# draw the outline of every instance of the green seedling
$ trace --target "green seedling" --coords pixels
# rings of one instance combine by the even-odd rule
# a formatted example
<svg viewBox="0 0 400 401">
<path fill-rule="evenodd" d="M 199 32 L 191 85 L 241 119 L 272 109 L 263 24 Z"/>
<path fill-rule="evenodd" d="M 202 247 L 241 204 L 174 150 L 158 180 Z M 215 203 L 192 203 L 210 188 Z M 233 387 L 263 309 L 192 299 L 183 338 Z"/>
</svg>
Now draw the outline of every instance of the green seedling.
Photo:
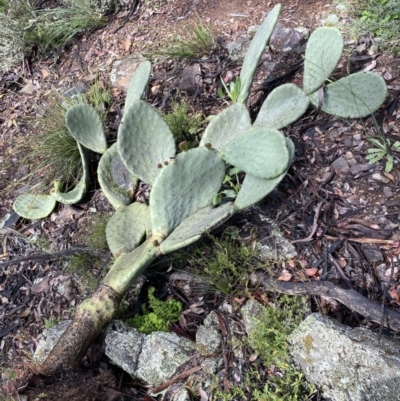
<svg viewBox="0 0 400 401">
<path fill-rule="evenodd" d="M 238 194 L 240 190 L 239 178 L 238 174 L 242 171 L 238 168 L 234 167 L 229 170 L 225 176 L 223 183 L 229 186 L 229 189 L 224 189 L 217 194 L 213 200 L 213 204 L 216 205 L 220 204 L 223 198 L 224 197 L 230 199 L 235 199 Z"/>
<path fill-rule="evenodd" d="M 368 137 L 367 140 L 371 143 L 377 147 L 367 149 L 368 154 L 366 157 L 370 164 L 374 164 L 386 157 L 387 161 L 385 167 L 385 172 L 390 172 L 393 168 L 394 158 L 391 152 L 394 151 L 400 151 L 400 141 L 396 141 L 392 145 L 389 139 L 380 137 Z"/>
<path fill-rule="evenodd" d="M 221 77 L 221 82 L 224 88 L 226 93 L 232 102 L 232 103 L 236 103 L 238 99 L 241 89 L 241 80 L 239 76 L 236 80 L 231 82 L 229 88 L 227 86 L 224 80 Z M 225 97 L 224 93 L 221 87 L 219 87 L 217 92 L 219 97 L 224 100 L 225 104 L 226 102 L 229 106 L 229 102 L 226 101 L 224 99 Z"/>
</svg>

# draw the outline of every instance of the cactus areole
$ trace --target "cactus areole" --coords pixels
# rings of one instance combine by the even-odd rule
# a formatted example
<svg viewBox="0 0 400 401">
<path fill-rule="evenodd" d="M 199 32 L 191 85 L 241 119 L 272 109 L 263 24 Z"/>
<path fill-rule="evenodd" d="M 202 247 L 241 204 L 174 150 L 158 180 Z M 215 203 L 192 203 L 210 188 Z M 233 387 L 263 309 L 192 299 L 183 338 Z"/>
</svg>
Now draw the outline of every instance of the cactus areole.
<svg viewBox="0 0 400 401">
<path fill-rule="evenodd" d="M 156 258 L 194 243 L 206 232 L 221 224 L 238 211 L 248 207 L 261 200 L 276 187 L 285 175 L 294 159 L 294 144 L 278 130 L 297 120 L 318 98 L 316 93 L 323 85 L 325 94 L 322 109 L 335 115 L 347 117 L 363 117 L 378 109 L 386 97 L 386 87 L 382 78 L 372 73 L 357 73 L 324 86 L 336 66 L 343 48 L 341 33 L 336 28 L 319 28 L 311 35 L 306 52 L 303 89 L 291 84 L 285 84 L 270 93 L 253 124 L 245 105 L 258 62 L 273 31 L 279 15 L 280 5 L 275 5 L 252 41 L 241 72 L 242 87 L 238 102 L 230 106 L 211 121 L 203 134 L 199 147 L 176 155 L 175 141 L 170 130 L 157 111 L 140 99 L 151 71 L 151 65 L 147 61 L 140 65 L 130 84 L 122 122 L 119 128 L 117 142 L 107 149 L 102 125 L 94 109 L 87 105 L 74 106 L 68 111 L 66 121 L 69 130 L 82 148 L 102 153 L 98 171 L 99 182 L 104 193 L 116 211 L 106 227 L 107 240 L 115 261 L 95 293 L 78 306 L 74 319 L 41 367 L 42 374 L 53 375 L 61 369 L 70 369 L 78 366 L 90 344 L 112 318 L 122 298 L 135 280 Z M 59 183 L 51 194 L 39 196 L 31 195 L 16 200 L 13 208 L 25 218 L 39 218 L 50 213 L 56 201 L 70 203 L 80 199 L 86 189 L 87 172 L 85 164 L 85 174 L 75 190 L 66 194 L 61 193 Z M 244 172 L 245 176 L 235 200 L 214 206 L 226 173 L 226 168 L 233 165 Z M 139 179 L 152 186 L 148 206 L 137 202 L 131 203 L 133 190 Z M 82 151 L 82 163 L 86 160 Z"/>
</svg>

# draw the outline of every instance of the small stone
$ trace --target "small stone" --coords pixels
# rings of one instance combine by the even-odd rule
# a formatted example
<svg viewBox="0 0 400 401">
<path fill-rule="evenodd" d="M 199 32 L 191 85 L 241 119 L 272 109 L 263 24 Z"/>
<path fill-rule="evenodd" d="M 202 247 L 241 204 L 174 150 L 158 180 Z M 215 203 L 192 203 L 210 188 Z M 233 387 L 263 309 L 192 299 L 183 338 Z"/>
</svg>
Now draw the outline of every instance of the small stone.
<svg viewBox="0 0 400 401">
<path fill-rule="evenodd" d="M 363 249 L 362 247 L 365 256 L 368 260 L 370 263 L 374 263 L 379 262 L 384 260 L 383 257 L 382 252 L 376 247 L 372 245 L 367 245 L 369 246 L 363 246 Z"/>
<path fill-rule="evenodd" d="M 351 166 L 350 171 L 352 175 L 357 175 L 363 172 L 373 168 L 373 165 L 369 164 L 370 163 L 367 163 L 363 164 L 357 164 L 353 166 Z"/>
<path fill-rule="evenodd" d="M 378 173 L 375 173 L 370 177 L 374 180 L 383 183 L 388 184 L 390 181 L 390 179 Z"/>
<path fill-rule="evenodd" d="M 385 186 L 383 189 L 384 196 L 387 198 L 391 198 L 393 196 L 393 192 L 392 191 L 389 187 Z"/>
<path fill-rule="evenodd" d="M 295 29 L 284 27 L 278 24 L 273 33 L 270 40 L 270 46 L 273 51 L 278 52 L 285 52 L 292 51 L 298 48 L 304 44 L 307 39 L 309 35 L 309 29 L 302 27 L 295 28 Z"/>
<path fill-rule="evenodd" d="M 188 67 L 183 71 L 182 76 L 180 80 L 178 85 L 178 89 L 187 93 L 187 95 L 192 96 L 197 92 L 202 85 L 202 81 L 201 74 L 200 64 L 196 63 Z"/>
<path fill-rule="evenodd" d="M 337 171 L 341 172 L 342 174 L 346 174 L 349 172 L 350 168 L 348 163 L 346 159 L 342 156 L 337 159 L 331 164 L 332 168 L 333 168 Z"/>
<path fill-rule="evenodd" d="M 140 63 L 146 60 L 143 56 L 139 55 L 134 56 L 130 56 L 123 59 L 118 60 L 114 61 L 110 75 L 110 80 L 113 87 L 127 92 L 130 82 L 134 74 Z"/>
</svg>

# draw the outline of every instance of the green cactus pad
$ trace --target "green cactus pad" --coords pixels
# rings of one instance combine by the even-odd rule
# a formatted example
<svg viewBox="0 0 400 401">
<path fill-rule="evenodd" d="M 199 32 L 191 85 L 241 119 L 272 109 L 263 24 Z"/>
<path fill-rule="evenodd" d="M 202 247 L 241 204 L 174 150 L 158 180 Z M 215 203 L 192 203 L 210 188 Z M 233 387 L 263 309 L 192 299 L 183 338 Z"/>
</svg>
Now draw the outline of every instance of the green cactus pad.
<svg viewBox="0 0 400 401">
<path fill-rule="evenodd" d="M 117 143 L 114 143 L 101 158 L 98 167 L 98 179 L 101 187 L 110 204 L 116 209 L 122 206 L 127 206 L 132 202 L 134 189 L 136 188 L 138 179 L 127 170 L 118 152 L 118 147 Z"/>
<path fill-rule="evenodd" d="M 271 36 L 277 22 L 280 13 L 281 5 L 277 4 L 269 13 L 264 21 L 257 31 L 253 39 L 245 56 L 242 68 L 240 73 L 241 85 L 241 89 L 236 103 L 246 103 L 249 94 L 256 68 L 263 52 L 264 52 L 267 44 Z"/>
<path fill-rule="evenodd" d="M 319 27 L 311 34 L 306 47 L 304 67 L 303 87 L 306 94 L 310 94 L 314 92 L 324 84 L 336 67 L 342 54 L 343 48 L 343 39 L 339 29 L 332 27 Z"/>
<path fill-rule="evenodd" d="M 180 154 L 176 159 L 170 161 L 168 165 L 162 168 L 160 173 L 152 189 L 150 197 L 150 213 L 152 228 L 152 234 L 166 238 L 182 221 L 192 214 L 205 207 L 211 205 L 214 197 L 220 188 L 225 175 L 225 164 L 217 152 L 213 150 L 203 147 L 199 147 Z"/>
<path fill-rule="evenodd" d="M 156 258 L 159 254 L 159 247 L 155 245 L 153 239 L 149 239 L 129 253 L 123 253 L 117 258 L 105 277 L 102 282 L 102 284 L 108 286 L 114 290 L 116 294 L 120 294 L 122 297 L 130 286 Z"/>
<path fill-rule="evenodd" d="M 15 199 L 13 206 L 14 211 L 20 216 L 24 218 L 34 220 L 44 218 L 51 214 L 54 209 L 56 205 L 56 201 L 53 197 L 49 195 L 39 194 L 24 194 Z"/>
<path fill-rule="evenodd" d="M 88 163 L 89 157 L 88 150 L 78 143 L 78 147 L 81 157 L 82 164 L 83 168 L 83 173 L 81 178 L 79 182 L 74 189 L 68 192 L 61 192 L 62 188 L 62 183 L 58 180 L 54 182 L 54 188 L 50 191 L 50 195 L 55 198 L 59 202 L 65 204 L 75 204 L 79 202 L 84 196 L 86 194 L 89 183 L 89 170 Z"/>
<path fill-rule="evenodd" d="M 272 91 L 264 102 L 260 110 L 254 123 L 254 128 L 269 128 L 280 129 L 292 123 L 302 116 L 306 111 L 309 105 L 309 99 L 302 90 L 293 84 L 285 84 L 278 87 Z"/>
<path fill-rule="evenodd" d="M 85 147 L 93 151 L 101 154 L 105 152 L 107 148 L 107 145 L 102 122 L 99 115 L 93 107 L 87 104 L 78 104 L 67 110 L 66 117 L 66 124 L 70 133 L 77 141 Z"/>
<path fill-rule="evenodd" d="M 286 175 L 287 171 L 292 163 L 294 158 L 295 148 L 293 143 L 290 138 L 286 138 L 287 145 L 290 159 L 290 163 L 286 171 L 278 177 L 268 180 L 256 177 L 250 174 L 246 174 L 243 182 L 239 192 L 235 200 L 234 205 L 240 210 L 247 208 L 260 201 L 264 198 L 278 186 L 281 181 Z"/>
<path fill-rule="evenodd" d="M 258 129 L 250 131 L 233 141 L 227 144 L 221 151 L 221 157 L 229 163 L 237 167 L 241 170 L 260 178 L 269 179 L 274 178 L 282 174 L 287 169 L 289 162 L 289 153 L 287 147 L 285 138 L 280 131 L 272 129 Z"/>
<path fill-rule="evenodd" d="M 148 184 L 153 185 L 160 171 L 156 164 L 162 163 L 175 155 L 175 144 L 173 136 L 168 126 L 157 111 L 149 105 L 141 100 L 137 100 L 132 102 L 128 109 L 124 112 L 123 122 L 119 125 L 118 140 L 118 149 L 122 160 L 130 172 L 141 180 Z"/>
<path fill-rule="evenodd" d="M 199 210 L 186 218 L 160 245 L 160 250 L 164 255 L 187 246 L 195 242 L 206 232 L 210 231 L 224 222 L 232 216 L 237 210 L 235 206 L 231 203 L 227 203 L 215 208 L 208 206 Z"/>
<path fill-rule="evenodd" d="M 118 257 L 122 253 L 126 253 L 135 249 L 142 241 L 146 232 L 146 227 L 149 217 L 148 206 L 142 203 L 136 202 L 126 207 L 122 207 L 116 211 L 109 221 L 106 228 L 106 236 L 109 247 L 114 257 Z"/>
<path fill-rule="evenodd" d="M 322 110 L 325 112 L 341 118 L 360 118 L 365 117 L 375 112 L 382 105 L 386 98 L 387 90 L 384 79 L 380 76 L 371 72 L 360 72 L 348 76 L 330 84 L 324 88 L 324 98 L 322 106 Z M 318 104 L 318 93 L 311 94 L 311 101 L 316 107 Z"/>
<path fill-rule="evenodd" d="M 245 105 L 243 104 L 233 104 L 233 105 L 224 110 L 211 121 L 204 132 L 200 142 L 200 146 L 204 146 L 206 143 L 210 143 L 214 149 L 219 150 L 229 142 L 235 139 L 251 129 L 251 121 L 249 113 Z"/>
<path fill-rule="evenodd" d="M 134 74 L 130 82 L 126 97 L 125 104 L 125 110 L 131 105 L 134 100 L 140 100 L 147 85 L 150 76 L 151 70 L 151 61 L 144 61 L 139 65 Z"/>
</svg>

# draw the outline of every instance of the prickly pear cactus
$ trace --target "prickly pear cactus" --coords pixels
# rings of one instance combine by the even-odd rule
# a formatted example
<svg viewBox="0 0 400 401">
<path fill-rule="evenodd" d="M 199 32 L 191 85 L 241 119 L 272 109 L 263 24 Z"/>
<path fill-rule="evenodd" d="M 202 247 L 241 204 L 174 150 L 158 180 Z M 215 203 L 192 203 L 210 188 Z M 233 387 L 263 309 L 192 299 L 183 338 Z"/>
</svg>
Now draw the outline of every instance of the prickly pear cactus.
<svg viewBox="0 0 400 401">
<path fill-rule="evenodd" d="M 360 118 L 368 116 L 378 110 L 385 100 L 387 95 L 387 90 L 385 82 L 381 76 L 371 72 L 361 72 L 352 74 L 337 81 L 329 84 L 324 88 L 324 97 L 322 105 L 322 110 L 327 113 L 342 118 Z M 318 94 L 314 93 L 311 97 L 311 101 L 316 107 L 318 104 Z"/>
<path fill-rule="evenodd" d="M 103 191 L 110 203 L 116 210 L 123 206 L 129 205 L 133 200 L 134 191 L 137 185 L 138 179 L 132 174 L 128 170 L 123 163 L 118 151 L 118 144 L 114 143 L 105 153 L 100 160 L 98 168 L 98 177 L 99 183 Z"/>
<path fill-rule="evenodd" d="M 137 68 L 132 79 L 128 88 L 127 94 L 125 102 L 125 110 L 128 109 L 131 104 L 136 100 L 140 100 L 147 85 L 150 76 L 151 70 L 151 65 L 150 61 L 143 61 Z"/>
<path fill-rule="evenodd" d="M 153 235 L 165 238 L 186 218 L 201 209 L 211 205 L 214 197 L 221 187 L 225 174 L 225 164 L 219 155 L 215 150 L 199 147 L 180 154 L 176 159 L 169 160 L 166 166 L 160 169 L 160 173 L 152 189 L 150 197 L 150 215 L 152 231 Z"/>
<path fill-rule="evenodd" d="M 93 107 L 87 104 L 78 104 L 69 109 L 66 114 L 66 125 L 71 135 L 82 145 L 86 148 L 101 154 L 105 152 L 107 148 L 107 145 L 102 122 L 99 115 Z"/>
<path fill-rule="evenodd" d="M 14 202 L 13 207 L 14 211 L 20 216 L 24 218 L 34 220 L 44 218 L 51 214 L 54 209 L 56 205 L 56 199 L 50 195 L 38 194 L 23 194 L 17 198 Z"/>
<path fill-rule="evenodd" d="M 89 159 L 88 151 L 82 145 L 78 143 L 78 147 L 81 157 L 82 164 L 83 168 L 83 172 L 82 176 L 80 180 L 74 189 L 68 192 L 62 192 L 62 182 L 58 180 L 54 183 L 54 188 L 50 191 L 50 195 L 54 197 L 58 202 L 66 204 L 75 204 L 82 200 L 87 191 L 88 186 L 89 182 L 89 172 L 88 157 Z"/>
<path fill-rule="evenodd" d="M 305 94 L 311 94 L 320 88 L 330 76 L 336 67 L 342 54 L 343 48 L 343 39 L 339 29 L 332 27 L 319 27 L 311 34 L 307 44 L 304 65 L 304 74 L 303 83 Z"/>
<path fill-rule="evenodd" d="M 246 103 L 248 98 L 256 69 L 259 61 L 272 34 L 278 19 L 281 7 L 278 3 L 270 12 L 262 24 L 258 29 L 253 39 L 245 56 L 240 75 L 241 85 L 241 89 L 236 103 Z"/>
<path fill-rule="evenodd" d="M 153 185 L 160 171 L 158 164 L 162 163 L 175 155 L 175 145 L 173 136 L 168 126 L 156 110 L 142 100 L 137 100 L 132 102 L 128 109 L 124 112 L 123 123 L 120 125 L 118 133 L 118 149 L 122 160 L 128 170 L 137 177 L 148 184 Z"/>
<path fill-rule="evenodd" d="M 149 217 L 148 206 L 142 203 L 136 202 L 128 206 L 120 208 L 111 218 L 108 223 L 106 229 L 106 236 L 108 244 L 113 256 L 117 258 L 120 254 L 132 251 L 141 243 L 146 233 L 146 228 L 148 224 Z"/>
</svg>

